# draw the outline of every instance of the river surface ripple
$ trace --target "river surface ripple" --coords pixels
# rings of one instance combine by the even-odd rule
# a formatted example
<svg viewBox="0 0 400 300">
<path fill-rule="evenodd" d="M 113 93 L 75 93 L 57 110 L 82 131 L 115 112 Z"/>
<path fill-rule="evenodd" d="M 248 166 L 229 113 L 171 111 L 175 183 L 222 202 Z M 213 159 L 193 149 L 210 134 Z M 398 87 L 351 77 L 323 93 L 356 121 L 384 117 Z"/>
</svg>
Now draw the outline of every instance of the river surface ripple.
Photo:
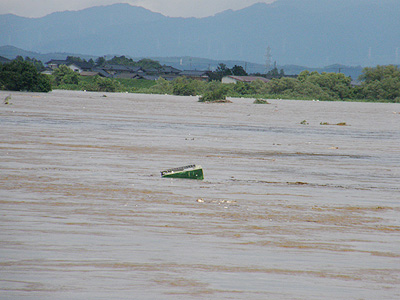
<svg viewBox="0 0 400 300">
<path fill-rule="evenodd" d="M 48 94 L 12 93 L 11 105 L 0 105 L 0 299 L 118 299 L 301 299 L 308 300 L 333 299 L 400 299 L 400 104 L 390 104 L 271 100 L 269 105 L 255 105 L 252 99 L 234 99 L 228 104 L 200 104 L 195 97 L 54 91 Z M 205 181 L 161 179 L 160 170 L 198 163 L 204 167 Z M 1 100 L 11 93 L 0 92 Z M 335 125 L 344 122 L 346 126 Z"/>
</svg>

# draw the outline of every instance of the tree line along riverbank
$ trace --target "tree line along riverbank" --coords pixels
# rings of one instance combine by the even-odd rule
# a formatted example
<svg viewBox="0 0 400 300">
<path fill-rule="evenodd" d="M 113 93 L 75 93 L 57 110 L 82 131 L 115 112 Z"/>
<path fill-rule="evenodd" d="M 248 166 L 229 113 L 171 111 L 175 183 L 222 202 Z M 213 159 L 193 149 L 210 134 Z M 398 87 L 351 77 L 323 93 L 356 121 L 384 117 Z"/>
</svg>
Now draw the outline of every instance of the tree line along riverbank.
<svg viewBox="0 0 400 300">
<path fill-rule="evenodd" d="M 295 78 L 289 77 L 272 78 L 268 83 L 260 80 L 249 83 L 241 82 L 234 84 L 225 84 L 218 80 L 201 81 L 184 77 L 179 77 L 171 81 L 161 78 L 157 80 L 105 78 L 98 76 L 86 77 L 82 76 L 65 66 L 60 66 L 50 75 L 41 74 L 31 61 L 16 60 L 6 64 L 0 64 L 0 90 L 47 92 L 58 89 L 96 91 L 183 95 L 199 95 L 201 101 L 223 100 L 227 97 L 245 97 L 275 99 L 293 99 L 331 101 L 360 101 L 400 103 L 400 68 L 394 65 L 370 67 L 363 69 L 359 84 L 354 85 L 352 79 L 341 73 L 323 73 L 303 71 Z"/>
</svg>

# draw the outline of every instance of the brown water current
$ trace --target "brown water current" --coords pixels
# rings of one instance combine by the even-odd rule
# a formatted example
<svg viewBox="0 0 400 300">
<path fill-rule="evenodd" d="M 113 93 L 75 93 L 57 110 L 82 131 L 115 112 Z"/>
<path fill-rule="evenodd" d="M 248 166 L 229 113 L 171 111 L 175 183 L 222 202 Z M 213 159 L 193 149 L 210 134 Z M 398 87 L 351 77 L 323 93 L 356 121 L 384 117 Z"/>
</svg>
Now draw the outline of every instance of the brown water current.
<svg viewBox="0 0 400 300">
<path fill-rule="evenodd" d="M 392 104 L 273 100 L 267 105 L 253 105 L 254 99 L 231 99 L 233 103 L 219 104 L 198 103 L 196 97 L 54 91 L 48 94 L 0 92 L 0 100 L 11 94 L 11 105 L 0 104 L 0 299 L 90 299 L 302 299 L 306 300 L 333 299 L 400 299 L 400 104 Z M 197 163 L 203 166 L 205 177 L 204 181 L 160 178 L 160 170 Z"/>
</svg>

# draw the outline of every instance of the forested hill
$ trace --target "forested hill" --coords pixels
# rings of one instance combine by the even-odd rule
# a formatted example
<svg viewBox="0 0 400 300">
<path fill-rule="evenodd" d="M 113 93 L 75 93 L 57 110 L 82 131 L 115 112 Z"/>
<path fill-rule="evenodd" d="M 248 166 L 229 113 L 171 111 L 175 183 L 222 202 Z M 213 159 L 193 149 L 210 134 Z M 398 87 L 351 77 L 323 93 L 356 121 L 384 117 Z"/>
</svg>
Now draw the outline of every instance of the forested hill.
<svg viewBox="0 0 400 300">
<path fill-rule="evenodd" d="M 137 57 L 155 57 L 182 56 L 201 57 L 219 60 L 239 60 L 260 63 L 265 63 L 267 47 L 271 49 L 271 61 L 283 65 L 293 64 L 313 67 L 337 64 L 371 66 L 379 64 L 400 64 L 400 0 L 278 0 L 272 4 L 260 3 L 238 11 L 227 11 L 208 18 L 172 18 L 138 7 L 122 4 L 90 8 L 85 10 L 54 13 L 41 18 L 24 18 L 13 15 L 0 15 L 0 45 L 11 45 L 27 50 L 45 53 L 54 52 L 82 53 L 90 55 L 121 54 Z"/>
</svg>

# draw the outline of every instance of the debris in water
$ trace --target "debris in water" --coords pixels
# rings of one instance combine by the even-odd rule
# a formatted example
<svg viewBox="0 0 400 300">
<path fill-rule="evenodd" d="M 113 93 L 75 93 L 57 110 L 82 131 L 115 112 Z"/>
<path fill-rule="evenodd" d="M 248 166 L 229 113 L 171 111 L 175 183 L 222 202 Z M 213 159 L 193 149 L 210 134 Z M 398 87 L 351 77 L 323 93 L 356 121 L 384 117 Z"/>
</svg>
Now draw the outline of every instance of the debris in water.
<svg viewBox="0 0 400 300">
<path fill-rule="evenodd" d="M 308 125 L 310 124 L 306 121 L 308 120 L 304 120 L 300 122 L 300 124 L 304 125 Z"/>
<path fill-rule="evenodd" d="M 340 122 L 335 124 L 326 122 L 320 122 L 320 125 L 329 125 L 344 126 L 348 126 L 346 122 Z"/>
<path fill-rule="evenodd" d="M 11 95 L 7 95 L 9 96 L 5 97 L 4 102 L 5 105 L 9 105 L 11 103 L 9 102 L 11 99 Z"/>
<path fill-rule="evenodd" d="M 161 176 L 163 177 L 170 178 L 174 178 L 195 179 L 202 180 L 204 179 L 203 170 L 201 166 L 199 165 L 189 165 L 187 166 L 170 169 L 163 171 L 161 171 Z"/>
</svg>

